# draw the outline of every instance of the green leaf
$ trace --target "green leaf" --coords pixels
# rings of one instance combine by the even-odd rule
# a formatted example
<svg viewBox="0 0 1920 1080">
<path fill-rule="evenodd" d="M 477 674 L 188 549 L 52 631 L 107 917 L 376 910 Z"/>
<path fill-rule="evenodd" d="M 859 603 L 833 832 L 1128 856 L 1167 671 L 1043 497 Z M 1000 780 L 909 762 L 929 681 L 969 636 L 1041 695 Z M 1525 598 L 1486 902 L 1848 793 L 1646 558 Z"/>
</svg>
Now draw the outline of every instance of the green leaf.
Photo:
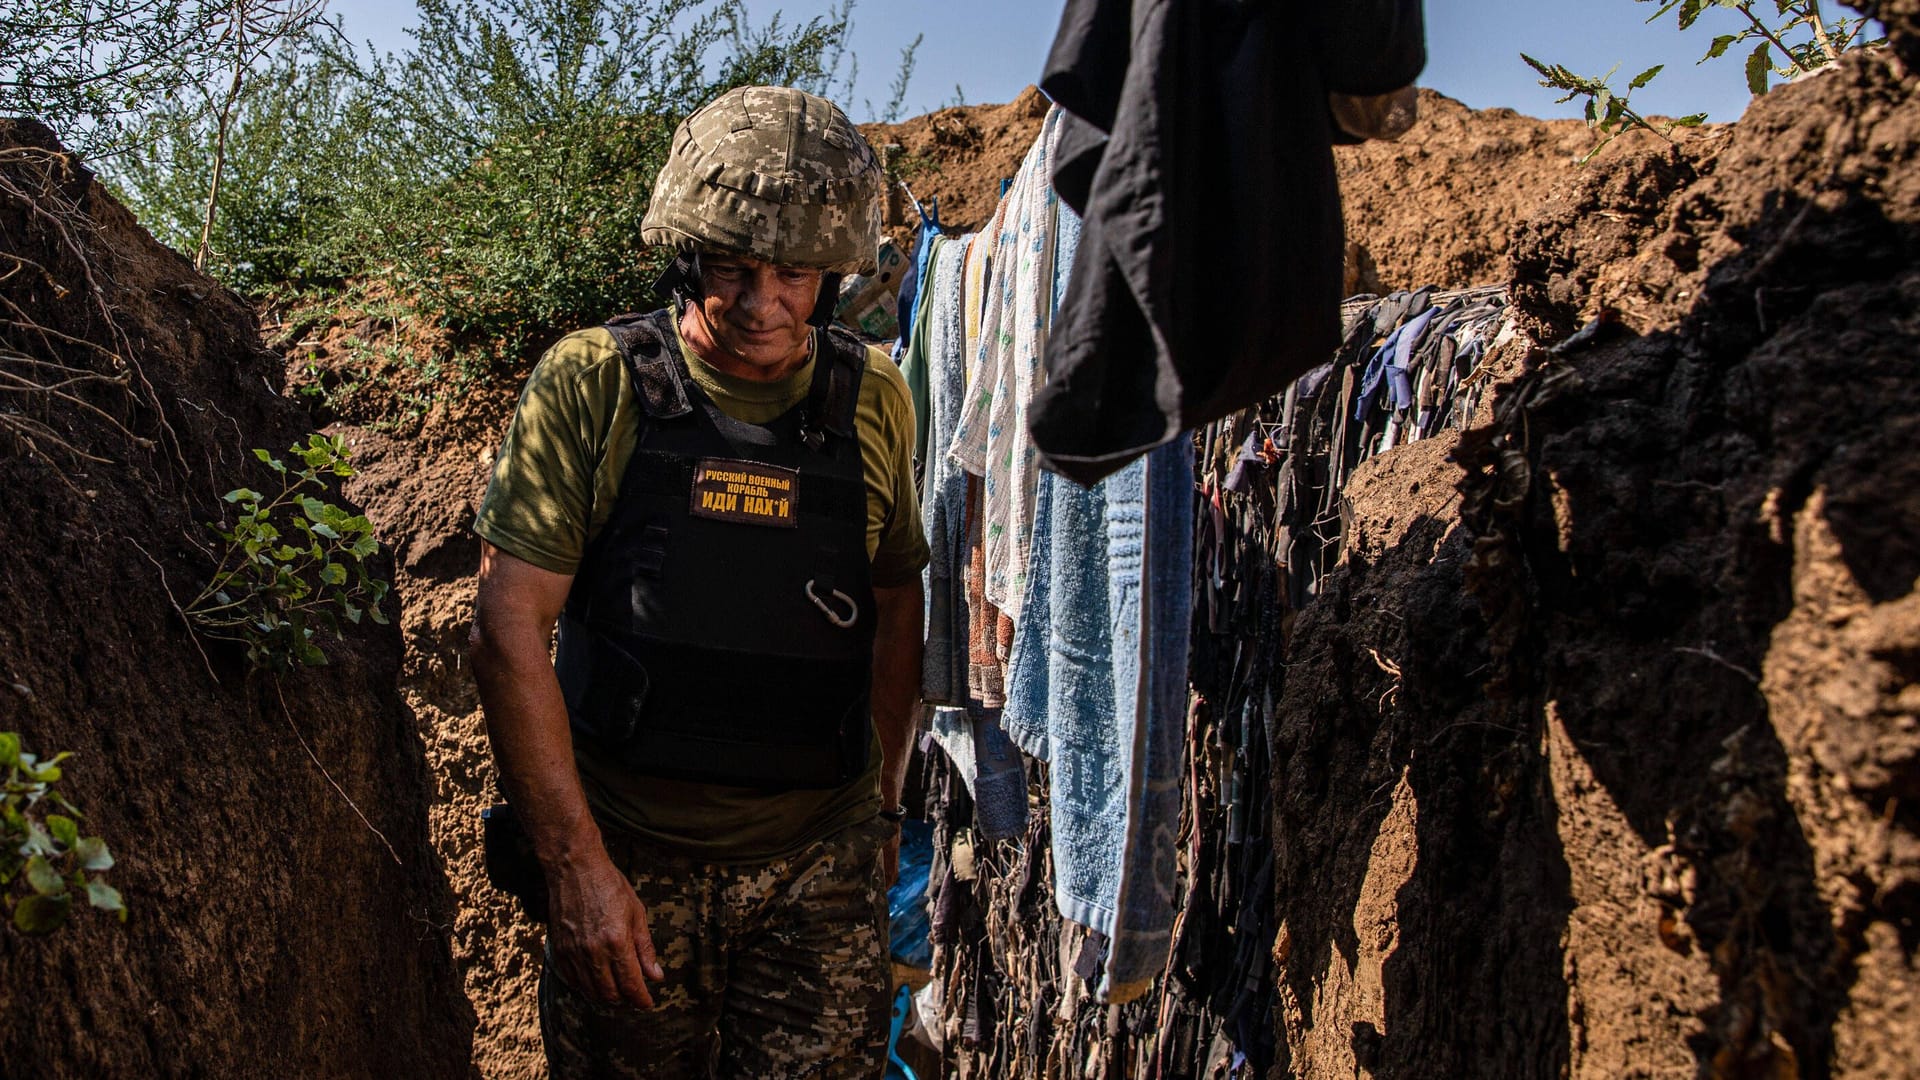
<svg viewBox="0 0 1920 1080">
<path fill-rule="evenodd" d="M 1765 95 L 1768 91 L 1768 78 L 1770 67 L 1767 43 L 1761 42 L 1749 57 L 1746 66 L 1747 83 L 1751 93 L 1756 96 Z"/>
<path fill-rule="evenodd" d="M 13 910 L 13 923 L 20 932 L 32 935 L 45 934 L 59 928 L 65 921 L 71 906 L 71 898 L 64 895 L 56 896 L 32 895 L 23 898 Z"/>
<path fill-rule="evenodd" d="M 65 848 L 72 849 L 79 840 L 78 824 L 72 819 L 64 815 L 49 814 L 46 819 L 47 825 L 54 838 Z"/>
<path fill-rule="evenodd" d="M 243 501 L 256 504 L 263 497 L 252 489 L 243 487 L 230 491 L 223 497 L 226 502 L 233 503 Z"/>
<path fill-rule="evenodd" d="M 39 823 L 30 819 L 25 819 L 25 835 L 18 848 L 20 854 L 31 856 L 35 855 L 44 856 L 56 854 L 57 850 L 50 833 Z"/>
<path fill-rule="evenodd" d="M 0 732 L 0 768 L 12 768 L 19 763 L 20 746 L 19 736 L 12 732 Z"/>
<path fill-rule="evenodd" d="M 1629 85 L 1631 90 L 1638 90 L 1649 84 L 1663 69 L 1664 65 L 1656 65 L 1636 75 Z"/>
<path fill-rule="evenodd" d="M 1676 119 L 1672 122 L 1674 127 L 1696 128 L 1702 126 L 1708 115 L 1704 113 L 1697 113 Z"/>
<path fill-rule="evenodd" d="M 348 572 L 344 565 L 337 563 L 327 563 L 321 569 L 321 579 L 328 584 L 338 586 L 344 586 L 348 578 Z"/>
<path fill-rule="evenodd" d="M 384 626 L 389 624 L 389 620 L 380 610 L 378 606 L 372 606 L 367 609 L 367 614 L 376 624 Z"/>
<path fill-rule="evenodd" d="M 270 452 L 261 448 L 255 448 L 252 452 L 257 459 L 264 463 L 273 460 Z"/>
<path fill-rule="evenodd" d="M 88 880 L 85 890 L 89 904 L 96 909 L 119 913 L 124 920 L 126 910 L 122 896 L 115 888 L 97 879 Z"/>
<path fill-rule="evenodd" d="M 302 640 L 295 645 L 294 653 L 299 662 L 312 666 L 325 666 L 328 662 L 326 656 L 322 651 L 310 641 Z"/>
<path fill-rule="evenodd" d="M 360 623 L 363 613 L 361 608 L 343 599 L 341 605 L 343 613 L 352 624 L 356 625 Z"/>
<path fill-rule="evenodd" d="M 321 500 L 308 496 L 301 496 L 298 500 L 302 511 L 308 521 L 315 522 L 323 522 L 326 518 L 327 505 Z"/>
<path fill-rule="evenodd" d="M 64 893 L 66 886 L 59 873 L 44 855 L 35 855 L 27 861 L 25 869 L 26 879 L 30 888 L 40 895 L 55 896 Z"/>
<path fill-rule="evenodd" d="M 312 526 L 312 531 L 314 535 L 318 535 L 330 540 L 341 540 L 340 533 L 330 525 L 323 523 L 317 523 Z"/>
<path fill-rule="evenodd" d="M 74 853 L 82 868 L 89 871 L 104 871 L 112 868 L 116 862 L 103 839 L 97 836 L 80 839 L 74 847 Z"/>
<path fill-rule="evenodd" d="M 357 559 L 365 559 L 376 553 L 379 549 L 379 541 L 370 535 L 361 537 L 353 542 L 349 549 L 350 553 Z"/>
<path fill-rule="evenodd" d="M 1738 40 L 1739 35 L 1720 35 L 1715 38 L 1708 52 L 1699 62 L 1703 63 L 1709 60 L 1716 59 L 1725 54 L 1730 47 Z"/>
</svg>

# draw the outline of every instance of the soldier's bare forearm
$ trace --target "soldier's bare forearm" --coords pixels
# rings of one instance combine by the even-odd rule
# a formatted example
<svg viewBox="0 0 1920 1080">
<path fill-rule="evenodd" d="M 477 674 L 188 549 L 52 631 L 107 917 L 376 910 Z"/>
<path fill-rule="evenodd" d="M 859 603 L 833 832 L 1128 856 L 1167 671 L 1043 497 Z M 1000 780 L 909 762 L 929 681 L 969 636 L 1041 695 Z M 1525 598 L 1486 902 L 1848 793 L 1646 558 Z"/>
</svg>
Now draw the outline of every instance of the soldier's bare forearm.
<svg viewBox="0 0 1920 1080">
<path fill-rule="evenodd" d="M 573 763 L 571 737 L 564 702 L 549 658 L 548 642 L 570 579 L 515 560 L 490 546 L 485 547 L 468 654 L 479 693 L 503 791 L 521 819 L 543 864 L 550 870 L 600 850 L 600 843 Z"/>
</svg>

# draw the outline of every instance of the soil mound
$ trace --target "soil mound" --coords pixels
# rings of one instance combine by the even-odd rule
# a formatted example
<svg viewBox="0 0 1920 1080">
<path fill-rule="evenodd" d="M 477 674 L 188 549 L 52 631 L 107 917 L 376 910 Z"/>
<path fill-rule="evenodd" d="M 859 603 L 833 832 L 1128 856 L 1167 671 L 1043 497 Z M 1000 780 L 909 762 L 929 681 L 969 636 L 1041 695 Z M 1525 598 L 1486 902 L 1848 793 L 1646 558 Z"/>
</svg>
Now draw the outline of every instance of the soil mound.
<svg viewBox="0 0 1920 1080">
<path fill-rule="evenodd" d="M 1546 342 L 1588 329 L 1557 353 L 1537 352 L 1454 449 L 1422 443 L 1363 465 L 1349 489 L 1348 564 L 1296 623 L 1275 762 L 1281 1025 L 1290 1071 L 1302 1075 L 1911 1075 L 1904 1049 L 1920 1040 L 1920 814 L 1920 748 L 1913 687 L 1919 671 L 1920 471 L 1915 468 L 1920 231 L 1919 110 L 1907 78 L 1883 52 L 1763 97 L 1723 136 L 1613 157 L 1574 175 L 1512 238 L 1513 296 L 1528 326 Z"/>
<path fill-rule="evenodd" d="M 0 1070 L 11 1076 L 467 1076 L 472 1021 L 447 942 L 456 907 L 425 833 L 430 784 L 415 724 L 393 688 L 402 653 L 397 631 L 362 625 L 346 640 L 324 640 L 330 667 L 281 677 L 247 677 L 238 651 L 195 645 L 173 603 L 196 592 L 215 567 L 204 522 L 219 518 L 225 490 L 269 484 L 252 448 L 281 452 L 311 430 L 306 412 L 279 394 L 284 362 L 261 344 L 252 314 L 239 299 L 160 246 L 37 124 L 0 120 L 0 488 L 8 511 L 0 516 L 0 729 L 20 732 L 32 751 L 74 750 L 63 789 L 119 858 L 110 875 L 132 911 L 126 926 L 83 909 L 57 934 L 37 940 L 0 928 Z"/>
<path fill-rule="evenodd" d="M 1349 242 L 1347 295 L 1432 284 L 1451 289 L 1504 281 L 1512 224 L 1531 215 L 1595 140 L 1587 125 L 1577 120 L 1542 121 L 1505 109 L 1474 110 L 1432 90 L 1421 90 L 1418 123 L 1399 140 L 1338 147 L 1335 151 Z M 1013 177 L 1040 129 L 1049 103 L 1031 86 L 1010 104 L 953 107 L 895 124 L 865 124 L 861 130 L 876 147 L 894 146 L 891 169 L 923 203 L 936 200 L 942 225 L 955 234 L 985 227 L 998 201 L 1000 180 Z M 1661 145 L 1659 138 L 1638 130 L 1621 138 L 1603 154 L 1611 158 Z M 1674 133 L 1681 145 L 1719 138 L 1725 126 L 1714 125 Z M 893 223 L 905 241 L 911 208 L 897 208 Z M 1228 209 L 1222 227 L 1232 227 Z"/>
</svg>

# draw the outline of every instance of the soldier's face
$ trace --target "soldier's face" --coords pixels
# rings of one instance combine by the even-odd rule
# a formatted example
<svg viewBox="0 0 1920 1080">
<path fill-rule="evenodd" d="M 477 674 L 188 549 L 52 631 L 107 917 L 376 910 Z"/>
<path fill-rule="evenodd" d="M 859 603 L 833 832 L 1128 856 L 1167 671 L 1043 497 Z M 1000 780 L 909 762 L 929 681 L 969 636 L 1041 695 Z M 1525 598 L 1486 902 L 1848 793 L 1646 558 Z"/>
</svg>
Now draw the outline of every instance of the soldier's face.
<svg viewBox="0 0 1920 1080">
<path fill-rule="evenodd" d="M 704 296 L 700 303 L 705 328 L 727 357 L 704 357 L 729 374 L 765 379 L 782 378 L 805 361 L 811 328 L 806 320 L 815 306 L 823 274 L 819 270 L 779 266 L 746 256 L 703 254 L 698 260 Z M 728 371 L 735 359 L 751 370 Z"/>
</svg>

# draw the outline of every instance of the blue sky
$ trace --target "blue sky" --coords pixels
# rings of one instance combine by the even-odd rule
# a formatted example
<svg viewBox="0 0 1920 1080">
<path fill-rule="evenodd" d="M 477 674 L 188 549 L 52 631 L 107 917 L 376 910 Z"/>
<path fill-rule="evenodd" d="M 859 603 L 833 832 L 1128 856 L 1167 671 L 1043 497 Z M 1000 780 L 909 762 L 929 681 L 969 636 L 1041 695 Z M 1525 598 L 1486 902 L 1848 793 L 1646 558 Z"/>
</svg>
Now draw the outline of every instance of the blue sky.
<svg viewBox="0 0 1920 1080">
<path fill-rule="evenodd" d="M 1641 112 L 1673 115 L 1705 111 L 1714 122 L 1736 120 L 1749 102 L 1740 57 L 1730 56 L 1696 67 L 1714 35 L 1735 30 L 1742 22 L 1735 12 L 1713 7 L 1685 34 L 1676 31 L 1671 14 L 1651 26 L 1645 22 L 1660 6 L 1650 0 L 1426 0 L 1430 63 L 1419 82 L 1477 108 L 1504 106 L 1532 116 L 1577 116 L 1577 104 L 1559 105 L 1518 57 L 1521 51 L 1596 76 L 1617 63 L 1616 87 L 1655 63 L 1668 65 L 1656 81 L 1633 98 Z M 857 120 L 870 120 L 865 103 L 883 109 L 902 48 L 924 33 L 903 115 L 914 115 L 953 101 L 957 84 L 968 103 L 1008 101 L 1037 78 L 1060 17 L 1061 0 L 857 0 L 851 49 L 861 62 L 851 110 Z M 342 17 L 348 37 L 397 52 L 409 43 L 403 31 L 413 20 L 413 0 L 331 0 L 329 10 Z M 757 23 L 780 11 L 790 20 L 826 12 L 830 0 L 746 0 Z"/>
</svg>

